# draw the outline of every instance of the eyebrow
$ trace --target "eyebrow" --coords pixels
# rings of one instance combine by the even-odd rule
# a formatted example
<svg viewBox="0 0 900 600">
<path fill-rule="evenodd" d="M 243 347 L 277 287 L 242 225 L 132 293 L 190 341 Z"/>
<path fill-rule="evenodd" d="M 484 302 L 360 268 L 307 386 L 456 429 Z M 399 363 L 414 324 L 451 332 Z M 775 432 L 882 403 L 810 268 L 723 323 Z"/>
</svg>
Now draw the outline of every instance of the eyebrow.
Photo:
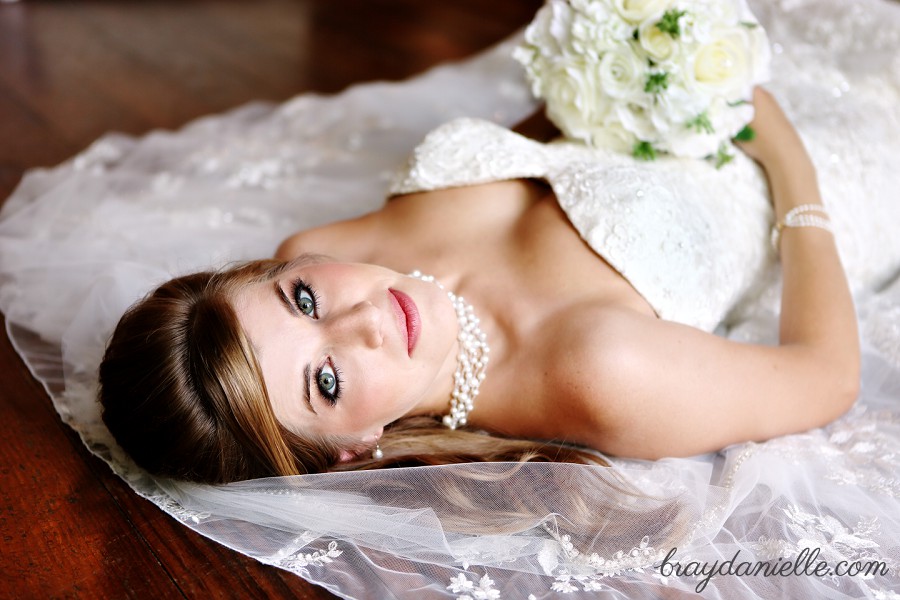
<svg viewBox="0 0 900 600">
<path fill-rule="evenodd" d="M 274 280 L 274 289 L 278 298 L 285 307 L 291 314 L 293 316 L 299 316 L 298 310 L 294 305 L 288 298 L 278 280 Z"/>
<path fill-rule="evenodd" d="M 318 414 L 313 407 L 311 400 L 311 368 L 308 362 L 304 369 L 304 398 L 306 406 L 310 411 L 317 415 Z M 298 311 L 288 298 L 278 280 L 274 281 L 274 289 L 278 298 L 292 316 L 300 316 Z"/>
<path fill-rule="evenodd" d="M 310 376 L 311 368 L 309 364 L 307 364 L 304 370 L 304 377 L 305 381 L 304 392 L 304 398 L 307 406 L 314 414 L 318 414 L 315 410 L 312 405 L 311 398 L 311 378 Z"/>
</svg>

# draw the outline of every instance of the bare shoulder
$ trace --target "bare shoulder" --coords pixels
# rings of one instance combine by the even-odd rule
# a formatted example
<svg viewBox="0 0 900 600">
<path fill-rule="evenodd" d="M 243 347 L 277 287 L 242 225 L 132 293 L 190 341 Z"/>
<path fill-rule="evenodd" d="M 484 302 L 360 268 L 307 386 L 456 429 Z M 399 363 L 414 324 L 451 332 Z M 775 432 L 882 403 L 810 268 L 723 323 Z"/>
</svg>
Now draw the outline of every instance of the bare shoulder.
<svg viewBox="0 0 900 600">
<path fill-rule="evenodd" d="M 633 324 L 656 318 L 642 315 L 631 309 L 612 306 L 590 306 L 571 311 L 568 315 L 554 321 L 551 336 L 541 344 L 548 357 L 546 377 L 548 388 L 553 390 L 553 410 L 563 409 L 570 423 L 560 424 L 561 430 L 568 439 L 610 452 L 611 448 L 597 440 L 608 441 L 611 433 L 619 431 L 635 407 L 628 390 L 634 375 L 644 368 L 640 341 L 636 339 Z"/>
<path fill-rule="evenodd" d="M 368 262 L 367 252 L 373 247 L 372 236 L 377 235 L 378 225 L 372 214 L 297 232 L 281 242 L 276 251 L 275 258 L 279 260 L 290 260 L 306 253 L 323 254 L 342 261 L 355 262 Z"/>
<path fill-rule="evenodd" d="M 581 421 L 570 424 L 578 433 L 578 441 L 610 454 L 639 458 L 693 455 L 717 450 L 735 443 L 764 440 L 825 425 L 845 412 L 856 398 L 855 382 L 834 376 L 837 368 L 795 348 L 738 343 L 688 326 L 658 319 L 630 310 L 607 310 L 591 319 L 579 337 L 574 337 L 573 362 L 579 363 L 570 370 L 572 397 Z"/>
<path fill-rule="evenodd" d="M 563 398 L 574 418 L 570 423 L 573 441 L 585 444 L 611 455 L 655 459 L 663 456 L 693 454 L 709 450 L 720 443 L 706 443 L 701 432 L 685 425 L 702 413 L 700 400 L 694 405 L 677 389 L 685 381 L 700 380 L 701 374 L 677 365 L 677 358 L 660 351 L 659 344 L 667 345 L 664 339 L 674 324 L 629 309 L 614 307 L 582 313 L 559 328 L 560 338 L 569 348 L 569 361 L 559 361 L 553 371 L 554 387 L 564 390 Z M 691 352 L 689 343 L 679 351 Z"/>
<path fill-rule="evenodd" d="M 466 241 L 480 246 L 487 239 L 495 239 L 500 233 L 508 231 L 526 209 L 546 193 L 546 189 L 533 182 L 522 180 L 509 180 L 462 187 L 419 192 L 393 197 L 379 210 L 363 216 L 299 232 L 282 241 L 275 258 L 287 260 L 306 252 L 315 252 L 354 262 L 373 262 L 390 266 L 404 263 L 404 258 L 412 254 L 443 256 L 448 248 L 457 248 Z"/>
</svg>

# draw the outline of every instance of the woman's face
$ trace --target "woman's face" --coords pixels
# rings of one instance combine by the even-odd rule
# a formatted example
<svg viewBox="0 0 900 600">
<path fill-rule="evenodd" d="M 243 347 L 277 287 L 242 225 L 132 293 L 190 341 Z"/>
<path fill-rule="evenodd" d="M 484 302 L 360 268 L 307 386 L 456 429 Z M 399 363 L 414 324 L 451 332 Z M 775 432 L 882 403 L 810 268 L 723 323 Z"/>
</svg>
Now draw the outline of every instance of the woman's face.
<svg viewBox="0 0 900 600">
<path fill-rule="evenodd" d="M 276 417 L 287 428 L 300 434 L 343 435 L 370 443 L 377 439 L 385 425 L 407 414 L 426 413 L 449 403 L 457 346 L 457 321 L 450 300 L 437 286 L 371 264 L 319 263 L 293 266 L 270 281 L 250 285 L 240 291 L 234 301 L 239 321 L 254 347 Z"/>
</svg>

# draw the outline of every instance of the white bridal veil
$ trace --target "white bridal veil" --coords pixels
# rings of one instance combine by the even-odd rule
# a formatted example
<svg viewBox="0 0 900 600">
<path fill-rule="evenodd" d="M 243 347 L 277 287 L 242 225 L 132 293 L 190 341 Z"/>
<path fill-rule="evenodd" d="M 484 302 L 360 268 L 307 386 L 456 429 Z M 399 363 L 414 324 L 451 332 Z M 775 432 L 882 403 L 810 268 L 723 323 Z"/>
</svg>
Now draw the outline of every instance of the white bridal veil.
<svg viewBox="0 0 900 600">
<path fill-rule="evenodd" d="M 900 234 L 900 4 L 875 0 L 784 0 L 752 6 L 774 45 L 772 88 L 805 137 L 820 173 L 825 200 L 838 216 L 838 241 L 854 285 L 865 349 L 861 398 L 849 414 L 825 428 L 757 444 L 741 444 L 710 456 L 649 462 L 616 460 L 612 469 L 562 464 L 481 464 L 275 478 L 214 487 L 157 480 L 142 472 L 116 447 L 100 421 L 94 378 L 105 343 L 123 310 L 153 286 L 175 275 L 234 260 L 270 256 L 280 239 L 297 230 L 379 208 L 391 173 L 429 129 L 455 116 L 469 115 L 511 125 L 534 108 L 519 67 L 508 58 L 513 40 L 464 63 L 443 66 L 405 82 L 363 84 L 331 98 L 307 94 L 280 105 L 251 105 L 226 114 L 201 119 L 176 132 L 155 132 L 137 139 L 112 133 L 58 168 L 30 171 L 0 213 L 0 308 L 7 316 L 10 337 L 36 376 L 45 384 L 61 417 L 140 494 L 192 529 L 254 558 L 291 571 L 346 598 L 547 598 L 562 594 L 595 598 L 668 598 L 699 590 L 707 598 L 900 598 Z M 719 332 L 743 340 L 772 341 L 777 331 L 777 284 L 738 312 L 740 317 Z"/>
</svg>

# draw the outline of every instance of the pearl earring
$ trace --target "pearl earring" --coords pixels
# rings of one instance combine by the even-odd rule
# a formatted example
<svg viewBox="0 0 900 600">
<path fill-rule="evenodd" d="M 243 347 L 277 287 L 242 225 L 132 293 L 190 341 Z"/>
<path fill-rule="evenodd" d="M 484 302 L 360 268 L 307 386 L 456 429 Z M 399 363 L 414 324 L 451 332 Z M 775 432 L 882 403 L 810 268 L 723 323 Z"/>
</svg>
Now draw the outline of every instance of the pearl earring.
<svg viewBox="0 0 900 600">
<path fill-rule="evenodd" d="M 375 448 L 374 449 L 372 453 L 372 459 L 376 460 L 380 460 L 382 459 L 384 455 L 382 449 L 381 451 L 380 445 L 376 442 Z"/>
</svg>

